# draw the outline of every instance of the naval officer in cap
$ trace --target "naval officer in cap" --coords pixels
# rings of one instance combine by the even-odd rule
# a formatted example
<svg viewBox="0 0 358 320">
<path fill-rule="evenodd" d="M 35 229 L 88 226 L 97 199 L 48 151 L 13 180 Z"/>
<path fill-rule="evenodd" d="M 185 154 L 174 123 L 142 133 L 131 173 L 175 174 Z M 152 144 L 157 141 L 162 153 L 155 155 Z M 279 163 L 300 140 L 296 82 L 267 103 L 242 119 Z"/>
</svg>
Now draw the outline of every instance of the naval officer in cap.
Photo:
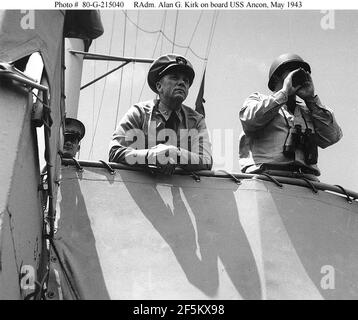
<svg viewBox="0 0 358 320">
<path fill-rule="evenodd" d="M 72 118 L 66 118 L 65 121 L 64 139 L 63 152 L 62 157 L 65 158 L 74 158 L 79 150 L 80 150 L 80 142 L 84 136 L 85 134 L 85 127 L 82 122 L 76 119 Z"/>
<path fill-rule="evenodd" d="M 85 127 L 82 122 L 76 119 L 72 118 L 65 118 L 64 140 L 63 149 L 60 153 L 62 158 L 71 159 L 75 157 L 77 153 L 80 149 L 80 142 L 85 134 Z M 47 165 L 41 170 L 41 182 L 42 186 L 41 199 L 43 210 L 46 210 L 47 205 L 48 201 L 48 188 Z M 54 185 L 57 187 L 57 184 Z"/>
<path fill-rule="evenodd" d="M 109 161 L 122 163 L 137 166 L 148 166 L 163 174 L 171 175 L 177 166 L 189 171 L 202 170 L 210 170 L 212 166 L 211 146 L 204 117 L 193 109 L 183 104 L 187 97 L 195 75 L 192 64 L 184 57 L 176 54 L 168 54 L 160 57 L 153 62 L 148 72 L 147 81 L 150 88 L 159 98 L 134 104 L 119 123 L 112 137 L 109 150 Z"/>
</svg>

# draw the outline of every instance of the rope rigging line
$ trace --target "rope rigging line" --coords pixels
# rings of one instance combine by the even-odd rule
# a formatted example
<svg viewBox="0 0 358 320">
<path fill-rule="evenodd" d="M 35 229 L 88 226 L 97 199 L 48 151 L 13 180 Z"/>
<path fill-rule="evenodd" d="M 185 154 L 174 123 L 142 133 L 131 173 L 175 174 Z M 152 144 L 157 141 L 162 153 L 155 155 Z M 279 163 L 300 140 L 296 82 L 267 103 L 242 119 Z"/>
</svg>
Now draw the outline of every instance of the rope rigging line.
<svg viewBox="0 0 358 320">
<path fill-rule="evenodd" d="M 164 38 L 169 42 L 176 47 L 184 49 L 188 49 L 191 53 L 199 59 L 201 60 L 205 60 L 205 58 L 196 53 L 191 47 L 183 45 L 176 43 L 172 40 L 161 30 L 150 31 L 146 30 L 139 26 L 132 20 L 129 17 L 127 13 L 123 11 L 123 14 L 127 17 L 125 18 L 141 31 L 147 33 L 153 34 L 157 33 L 161 33 Z"/>
<path fill-rule="evenodd" d="M 99 121 L 103 104 L 104 95 L 106 86 L 107 78 L 107 76 L 104 81 L 104 84 L 101 97 L 99 109 L 98 113 L 95 127 L 93 132 L 89 154 L 89 158 L 90 160 L 93 152 L 93 150 L 94 142 Z M 110 55 L 112 51 L 113 39 L 114 29 L 115 21 L 115 17 L 116 11 L 113 11 L 112 25 L 111 32 L 110 42 L 109 51 L 109 55 Z M 107 61 L 106 70 L 107 72 L 109 69 L 109 62 L 111 61 Z"/>
<path fill-rule="evenodd" d="M 161 28 L 162 32 L 157 34 L 159 38 L 165 30 L 166 20 L 167 15 L 167 11 L 164 11 L 164 12 Z M 162 55 L 163 49 L 162 51 L 163 47 L 163 41 L 164 37 L 162 35 L 161 40 L 160 55 Z"/>
<path fill-rule="evenodd" d="M 118 96 L 117 103 L 116 112 L 116 116 L 114 126 L 114 130 L 116 129 L 116 125 L 117 125 L 119 109 L 122 86 L 123 74 L 123 68 L 121 71 L 120 82 L 120 84 Z M 127 23 L 127 19 L 124 19 L 124 24 L 123 39 L 122 56 L 126 55 L 125 54 L 126 40 L 126 33 Z M 127 16 L 126 10 L 122 12 L 126 13 L 124 14 Z"/>
<path fill-rule="evenodd" d="M 154 58 L 154 57 L 161 34 L 162 33 L 158 33 L 157 39 L 155 44 L 153 52 L 151 57 Z M 146 82 L 146 78 L 145 80 L 144 78 L 143 83 L 138 100 L 139 102 L 141 99 L 142 95 Z M 161 30 L 164 25 L 165 28 L 166 16 L 167 12 L 164 12 L 164 13 L 161 25 Z M 162 48 L 161 49 L 162 51 Z M 160 53 L 161 55 L 161 52 Z"/>
<path fill-rule="evenodd" d="M 130 94 L 130 103 L 128 104 L 132 105 L 133 90 L 134 78 L 135 68 L 136 64 L 134 61 L 132 71 L 131 85 Z M 138 28 L 136 28 L 135 44 L 134 51 L 134 56 L 135 58 L 137 54 L 137 50 L 138 34 Z M 140 11 L 141 10 L 138 10 L 137 13 L 137 22 L 139 25 Z"/>
<path fill-rule="evenodd" d="M 205 67 L 208 60 L 208 57 L 210 53 L 212 45 L 212 42 L 213 40 L 216 27 L 217 19 L 218 19 L 219 11 L 215 11 L 214 13 L 209 36 L 208 43 L 205 55 Z"/>
<path fill-rule="evenodd" d="M 213 42 L 214 33 L 216 28 L 217 18 L 218 20 L 219 11 L 214 11 L 213 19 L 210 31 L 210 34 L 207 48 L 205 56 L 207 60 L 207 56 L 208 58 L 212 45 L 212 40 Z"/>
<path fill-rule="evenodd" d="M 93 89 L 93 97 L 92 114 L 92 124 L 91 128 L 93 133 L 94 131 L 95 124 L 94 126 L 95 118 L 95 109 L 96 91 L 96 84 L 94 84 Z M 96 65 L 97 61 L 95 59 L 94 64 L 94 78 L 96 78 Z M 97 43 L 98 42 L 94 41 L 94 51 L 96 52 Z"/>
<path fill-rule="evenodd" d="M 188 45 L 190 47 L 193 40 L 198 27 L 201 20 L 203 14 L 203 10 L 202 10 L 194 28 L 193 32 Z M 188 52 L 188 48 L 187 48 L 184 55 L 186 56 Z"/>
<path fill-rule="evenodd" d="M 207 64 L 209 55 L 211 50 L 213 40 L 216 27 L 216 24 L 218 19 L 219 11 L 214 11 L 214 12 L 211 24 L 210 29 L 209 35 L 208 42 L 205 54 L 205 61 L 203 65 L 202 74 L 202 78 L 206 69 Z"/>
<path fill-rule="evenodd" d="M 176 10 L 176 16 L 174 30 L 173 40 L 172 47 L 172 51 L 170 52 L 174 53 L 174 49 L 175 45 L 176 36 L 178 21 L 179 14 L 179 10 Z"/>
</svg>

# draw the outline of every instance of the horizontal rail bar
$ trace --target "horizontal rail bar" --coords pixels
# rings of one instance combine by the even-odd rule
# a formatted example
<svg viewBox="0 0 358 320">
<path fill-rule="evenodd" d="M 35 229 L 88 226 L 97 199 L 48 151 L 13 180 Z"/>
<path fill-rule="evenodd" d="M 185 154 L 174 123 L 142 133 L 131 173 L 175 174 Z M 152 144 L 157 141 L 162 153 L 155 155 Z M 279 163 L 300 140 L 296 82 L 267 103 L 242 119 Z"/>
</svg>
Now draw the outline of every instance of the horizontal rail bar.
<svg viewBox="0 0 358 320">
<path fill-rule="evenodd" d="M 257 179 L 261 180 L 270 181 L 270 179 L 264 175 L 256 174 L 236 173 L 228 174 L 221 171 L 215 171 L 204 170 L 195 172 L 199 176 L 207 177 L 224 178 L 232 178 L 232 175 L 238 179 Z M 307 182 L 301 179 L 295 178 L 286 177 L 278 176 L 274 176 L 276 180 L 280 182 L 280 183 L 305 187 L 307 188 Z M 342 195 L 346 196 L 339 187 L 333 185 L 314 181 L 310 182 L 319 190 L 326 191 L 330 191 Z M 129 166 L 122 164 L 110 162 L 111 167 L 114 169 L 134 171 L 146 171 L 145 168 Z M 106 168 L 101 162 L 97 161 L 78 160 L 78 162 L 84 167 L 93 167 Z M 358 201 L 358 193 L 347 189 L 345 189 L 348 195 Z M 182 175 L 190 175 L 191 173 L 179 168 L 175 170 L 175 174 Z M 74 165 L 74 161 L 71 159 L 62 159 L 62 165 Z"/>
</svg>

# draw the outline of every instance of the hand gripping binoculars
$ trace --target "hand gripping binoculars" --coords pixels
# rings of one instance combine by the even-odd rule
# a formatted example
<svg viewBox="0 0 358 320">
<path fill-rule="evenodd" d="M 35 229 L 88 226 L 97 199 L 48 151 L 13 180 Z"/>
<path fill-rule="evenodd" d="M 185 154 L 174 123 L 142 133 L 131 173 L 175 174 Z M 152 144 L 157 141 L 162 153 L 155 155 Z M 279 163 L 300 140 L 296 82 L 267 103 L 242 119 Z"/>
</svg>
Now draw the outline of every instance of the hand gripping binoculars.
<svg viewBox="0 0 358 320">
<path fill-rule="evenodd" d="M 309 80 L 309 77 L 306 71 L 302 68 L 301 67 L 298 71 L 293 74 L 292 79 L 292 86 L 294 87 L 298 87 L 296 86 L 302 85 L 307 81 Z"/>
</svg>

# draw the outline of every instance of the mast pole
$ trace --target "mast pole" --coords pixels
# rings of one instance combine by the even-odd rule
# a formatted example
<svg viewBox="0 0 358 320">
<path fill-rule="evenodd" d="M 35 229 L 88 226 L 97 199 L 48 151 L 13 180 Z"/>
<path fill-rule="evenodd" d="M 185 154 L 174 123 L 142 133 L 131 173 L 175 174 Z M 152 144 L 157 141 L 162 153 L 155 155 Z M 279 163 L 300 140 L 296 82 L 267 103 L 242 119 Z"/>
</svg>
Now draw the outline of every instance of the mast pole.
<svg viewBox="0 0 358 320">
<path fill-rule="evenodd" d="M 72 50 L 83 51 L 85 47 L 85 43 L 82 39 L 74 38 L 65 38 L 65 67 L 66 65 L 65 74 L 65 93 L 66 97 L 65 101 L 66 109 L 66 117 L 77 118 L 78 112 L 81 80 L 82 76 L 83 60 L 83 55 L 77 55 L 72 52 Z"/>
</svg>

